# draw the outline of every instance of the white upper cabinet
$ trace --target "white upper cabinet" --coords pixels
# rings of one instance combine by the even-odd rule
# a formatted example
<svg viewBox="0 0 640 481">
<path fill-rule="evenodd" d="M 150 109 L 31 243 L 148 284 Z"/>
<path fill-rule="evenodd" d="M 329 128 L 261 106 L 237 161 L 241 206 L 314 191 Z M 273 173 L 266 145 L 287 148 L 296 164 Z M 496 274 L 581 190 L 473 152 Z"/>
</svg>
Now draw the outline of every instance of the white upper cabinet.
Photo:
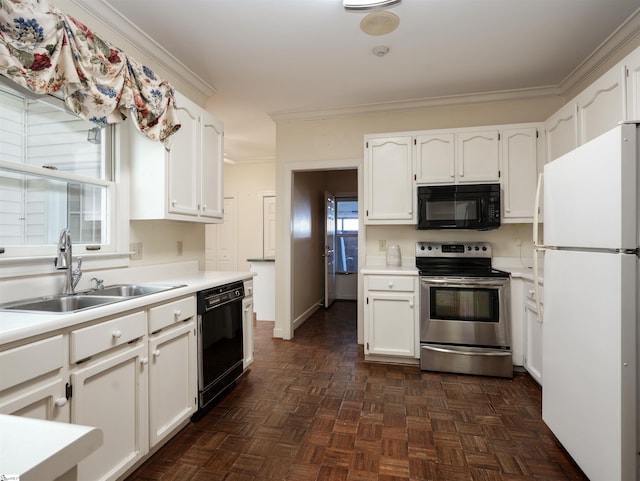
<svg viewBox="0 0 640 481">
<path fill-rule="evenodd" d="M 458 183 L 498 182 L 500 177 L 499 158 L 499 134 L 498 130 L 481 131 L 461 132 L 457 134 L 456 179 Z"/>
<path fill-rule="evenodd" d="M 640 48 L 634 51 L 624 59 L 626 79 L 626 96 L 627 120 L 640 120 Z"/>
<path fill-rule="evenodd" d="M 623 65 L 619 64 L 607 72 L 578 95 L 576 99 L 578 118 L 578 141 L 580 145 L 615 127 L 618 123 L 626 118 L 626 110 L 624 89 L 625 77 L 625 69 Z"/>
<path fill-rule="evenodd" d="M 553 160 L 578 147 L 578 134 L 577 107 L 575 102 L 571 102 L 566 104 L 545 121 L 546 144 L 547 148 L 546 162 Z"/>
<path fill-rule="evenodd" d="M 415 141 L 416 169 L 416 183 L 421 184 L 483 183 L 499 181 L 499 130 L 470 130 L 466 129 L 456 132 L 452 131 L 432 133 L 416 136 Z"/>
<path fill-rule="evenodd" d="M 433 133 L 435 134 L 417 135 L 415 140 L 416 162 L 416 182 L 428 184 L 455 183 L 455 133 Z"/>
<path fill-rule="evenodd" d="M 123 155 L 127 156 L 131 163 L 131 207 L 130 214 L 132 219 L 166 219 L 213 223 L 223 222 L 223 126 L 210 114 L 180 94 L 176 92 L 176 109 L 181 125 L 180 130 L 173 135 L 170 151 L 166 151 L 162 143 L 148 139 L 138 132 L 130 121 L 121 131 Z"/>
<path fill-rule="evenodd" d="M 535 127 L 504 129 L 501 133 L 501 146 L 502 172 L 501 179 L 503 192 L 502 199 L 502 222 L 531 222 L 533 218 L 538 168 L 538 157 L 543 149 L 538 149 L 539 137 L 539 129 Z"/>
<path fill-rule="evenodd" d="M 415 224 L 415 211 L 414 207 L 415 191 L 413 173 L 412 136 L 385 137 L 365 136 L 365 223 L 372 224 Z"/>
</svg>

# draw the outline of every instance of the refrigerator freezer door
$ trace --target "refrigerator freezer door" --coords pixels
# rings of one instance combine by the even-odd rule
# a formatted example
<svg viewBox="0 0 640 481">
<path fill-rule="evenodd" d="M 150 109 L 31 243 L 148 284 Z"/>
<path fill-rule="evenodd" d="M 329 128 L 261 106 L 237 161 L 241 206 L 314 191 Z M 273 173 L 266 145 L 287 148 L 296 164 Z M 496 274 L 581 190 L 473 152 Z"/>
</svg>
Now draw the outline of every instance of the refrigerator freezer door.
<svg viewBox="0 0 640 481">
<path fill-rule="evenodd" d="M 623 124 L 609 131 L 546 165 L 544 169 L 544 245 L 574 248 L 616 249 L 634 249 L 638 247 L 638 201 L 636 192 L 638 187 L 637 129 L 635 124 Z"/>
<path fill-rule="evenodd" d="M 637 368 L 636 347 L 637 312 L 636 299 L 638 288 L 637 272 L 638 261 L 635 255 L 550 250 L 545 253 L 545 296 L 543 334 L 543 419 L 588 477 L 593 480 L 637 480 L 636 454 L 637 450 L 636 372 Z"/>
</svg>

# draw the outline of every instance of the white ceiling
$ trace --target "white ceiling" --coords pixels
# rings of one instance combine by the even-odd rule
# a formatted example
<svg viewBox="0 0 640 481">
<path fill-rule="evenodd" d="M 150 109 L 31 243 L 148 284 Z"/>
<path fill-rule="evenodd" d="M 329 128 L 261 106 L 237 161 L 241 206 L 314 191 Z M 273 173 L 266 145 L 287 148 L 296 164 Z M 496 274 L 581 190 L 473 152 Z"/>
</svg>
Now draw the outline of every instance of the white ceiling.
<svg viewBox="0 0 640 481">
<path fill-rule="evenodd" d="M 388 10 L 400 17 L 399 27 L 392 33 L 381 36 L 367 35 L 359 29 L 360 22 L 369 12 L 345 12 L 340 0 L 104 0 L 217 91 L 207 106 L 225 123 L 225 152 L 234 161 L 252 161 L 275 158 L 275 128 L 272 118 L 316 116 L 320 112 L 361 109 L 388 108 L 400 102 L 491 92 L 515 91 L 550 87 L 558 91 L 570 74 L 628 19 L 640 6 L 640 0 L 405 0 Z M 389 46 L 389 53 L 383 57 L 376 57 L 371 50 L 378 45 Z"/>
</svg>

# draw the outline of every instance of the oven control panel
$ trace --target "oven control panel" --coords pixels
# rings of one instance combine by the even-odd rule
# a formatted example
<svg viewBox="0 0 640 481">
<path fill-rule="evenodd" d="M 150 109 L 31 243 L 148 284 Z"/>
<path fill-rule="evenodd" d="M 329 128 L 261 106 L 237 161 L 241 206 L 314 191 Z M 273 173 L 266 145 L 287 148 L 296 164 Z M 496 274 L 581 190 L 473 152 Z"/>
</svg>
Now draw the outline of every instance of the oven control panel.
<svg viewBox="0 0 640 481">
<path fill-rule="evenodd" d="M 473 257 L 492 258 L 491 244 L 486 242 L 416 242 L 416 257 Z"/>
</svg>

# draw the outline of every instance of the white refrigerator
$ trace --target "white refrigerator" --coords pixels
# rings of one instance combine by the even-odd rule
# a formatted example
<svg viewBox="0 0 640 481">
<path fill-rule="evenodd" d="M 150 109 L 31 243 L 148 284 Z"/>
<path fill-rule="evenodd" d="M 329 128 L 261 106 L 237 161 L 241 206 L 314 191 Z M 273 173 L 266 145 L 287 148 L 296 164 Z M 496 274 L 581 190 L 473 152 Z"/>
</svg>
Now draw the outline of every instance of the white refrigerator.
<svg viewBox="0 0 640 481">
<path fill-rule="evenodd" d="M 591 481 L 638 481 L 640 475 L 638 445 L 640 434 L 638 404 L 640 383 L 638 361 L 640 306 L 640 264 L 638 252 L 640 233 L 639 125 L 626 122 L 546 165 L 544 169 L 544 244 L 536 246 L 534 256 L 544 255 L 544 284 L 542 384 L 542 418 Z"/>
</svg>

